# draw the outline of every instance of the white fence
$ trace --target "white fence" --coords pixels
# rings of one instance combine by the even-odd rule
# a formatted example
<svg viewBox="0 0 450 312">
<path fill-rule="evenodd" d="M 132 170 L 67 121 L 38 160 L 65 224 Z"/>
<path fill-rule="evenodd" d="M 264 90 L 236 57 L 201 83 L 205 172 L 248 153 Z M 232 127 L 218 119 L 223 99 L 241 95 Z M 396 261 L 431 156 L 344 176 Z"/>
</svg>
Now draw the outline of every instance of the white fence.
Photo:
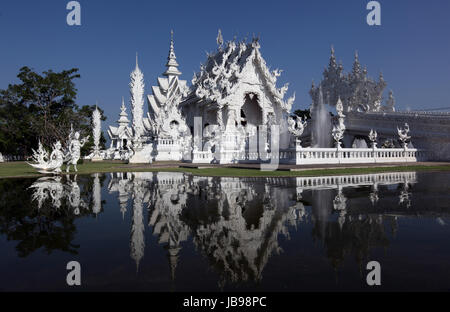
<svg viewBox="0 0 450 312">
<path fill-rule="evenodd" d="M 278 162 L 282 164 L 308 165 L 315 164 L 352 164 L 365 163 L 414 162 L 426 160 L 426 152 L 418 149 L 398 148 L 387 149 L 369 148 L 297 148 L 297 150 L 292 149 L 288 150 L 282 150 L 278 153 L 254 153 L 234 151 L 221 152 L 217 161 L 222 164 L 233 163 L 243 163 Z M 215 155 L 208 151 L 193 151 L 193 163 L 210 163 L 215 159 Z"/>
<path fill-rule="evenodd" d="M 339 164 L 362 163 L 377 163 L 400 162 L 416 162 L 421 160 L 425 160 L 426 156 L 425 152 L 417 149 L 399 148 L 386 149 L 370 148 L 303 148 L 296 151 L 296 165 L 309 164 Z"/>
</svg>

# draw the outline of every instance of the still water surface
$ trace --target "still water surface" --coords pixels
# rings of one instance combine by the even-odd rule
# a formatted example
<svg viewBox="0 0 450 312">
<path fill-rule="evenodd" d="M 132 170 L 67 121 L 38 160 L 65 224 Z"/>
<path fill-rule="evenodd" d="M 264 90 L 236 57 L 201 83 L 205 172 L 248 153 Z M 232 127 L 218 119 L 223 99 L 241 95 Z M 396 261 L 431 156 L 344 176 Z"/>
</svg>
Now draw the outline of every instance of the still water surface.
<svg viewBox="0 0 450 312">
<path fill-rule="evenodd" d="M 382 270 L 382 284 L 377 290 L 450 290 L 450 172 L 421 173 L 409 172 L 315 178 L 208 178 L 179 173 L 122 173 L 69 176 L 54 178 L 0 180 L 0 291 L 33 291 L 74 290 L 66 284 L 66 264 L 73 259 L 81 263 L 83 284 L 75 290 L 101 291 L 318 291 L 374 290 L 366 285 L 367 263 L 373 260 L 380 262 Z"/>
</svg>

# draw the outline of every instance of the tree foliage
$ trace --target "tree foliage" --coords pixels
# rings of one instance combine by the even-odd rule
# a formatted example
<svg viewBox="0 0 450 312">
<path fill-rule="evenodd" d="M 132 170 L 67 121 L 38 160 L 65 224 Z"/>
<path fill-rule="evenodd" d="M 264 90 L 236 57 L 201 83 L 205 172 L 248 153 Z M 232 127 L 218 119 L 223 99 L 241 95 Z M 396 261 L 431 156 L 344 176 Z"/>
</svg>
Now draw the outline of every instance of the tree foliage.
<svg viewBox="0 0 450 312">
<path fill-rule="evenodd" d="M 77 91 L 74 80 L 80 77 L 76 68 L 59 72 L 48 71 L 38 74 L 28 67 L 22 67 L 17 76 L 21 82 L 17 84 L 10 84 L 6 90 L 0 90 L 0 152 L 8 154 L 27 156 L 31 153 L 31 148 L 36 148 L 39 139 L 48 149 L 58 140 L 65 146 L 72 125 L 83 136 L 89 135 L 91 127 L 91 115 L 96 105 L 85 105 L 81 107 L 76 104 Z"/>
</svg>

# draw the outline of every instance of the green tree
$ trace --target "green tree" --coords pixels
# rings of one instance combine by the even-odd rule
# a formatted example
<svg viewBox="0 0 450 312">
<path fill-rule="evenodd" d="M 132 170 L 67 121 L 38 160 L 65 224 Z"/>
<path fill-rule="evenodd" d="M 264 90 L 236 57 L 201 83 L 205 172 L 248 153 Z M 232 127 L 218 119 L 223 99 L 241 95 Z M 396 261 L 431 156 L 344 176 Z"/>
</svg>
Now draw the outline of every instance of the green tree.
<svg viewBox="0 0 450 312">
<path fill-rule="evenodd" d="M 49 149 L 56 141 L 60 141 L 64 146 L 67 141 L 71 126 L 83 136 L 90 135 L 91 116 L 95 105 L 85 105 L 80 108 L 75 102 L 77 91 L 74 80 L 80 77 L 76 68 L 59 72 L 48 71 L 38 74 L 28 67 L 21 67 L 18 76 L 20 83 L 16 84 L 10 84 L 6 90 L 0 90 L 0 151 L 7 154 L 21 155 L 25 156 L 31 154 L 31 148 L 36 148 L 38 139 Z"/>
</svg>

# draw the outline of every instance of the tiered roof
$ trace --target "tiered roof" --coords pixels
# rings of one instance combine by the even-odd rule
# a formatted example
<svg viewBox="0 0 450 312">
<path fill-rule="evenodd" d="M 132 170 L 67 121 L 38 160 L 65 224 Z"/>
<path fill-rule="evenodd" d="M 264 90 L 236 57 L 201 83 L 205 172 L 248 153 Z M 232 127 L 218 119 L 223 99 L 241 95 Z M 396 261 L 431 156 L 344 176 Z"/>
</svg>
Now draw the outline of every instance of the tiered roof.
<svg viewBox="0 0 450 312">
<path fill-rule="evenodd" d="M 295 95 L 286 101 L 283 100 L 288 88 L 288 83 L 278 89 L 276 85 L 277 79 L 282 72 L 278 69 L 270 71 L 260 52 L 260 45 L 256 37 L 250 43 L 244 41 L 238 42 L 234 40 L 228 42 L 224 49 L 222 46 L 221 40 L 217 52 L 208 55 L 205 65 L 201 65 L 200 72 L 194 74 L 192 81 L 191 93 L 184 104 L 188 104 L 194 101 L 202 101 L 208 103 L 215 103 L 220 106 L 227 104 L 227 97 L 233 94 L 240 84 L 249 78 L 246 74 L 246 69 L 251 65 L 252 71 L 256 71 L 260 82 L 268 92 L 270 97 L 286 111 L 290 110 L 295 99 Z"/>
</svg>

